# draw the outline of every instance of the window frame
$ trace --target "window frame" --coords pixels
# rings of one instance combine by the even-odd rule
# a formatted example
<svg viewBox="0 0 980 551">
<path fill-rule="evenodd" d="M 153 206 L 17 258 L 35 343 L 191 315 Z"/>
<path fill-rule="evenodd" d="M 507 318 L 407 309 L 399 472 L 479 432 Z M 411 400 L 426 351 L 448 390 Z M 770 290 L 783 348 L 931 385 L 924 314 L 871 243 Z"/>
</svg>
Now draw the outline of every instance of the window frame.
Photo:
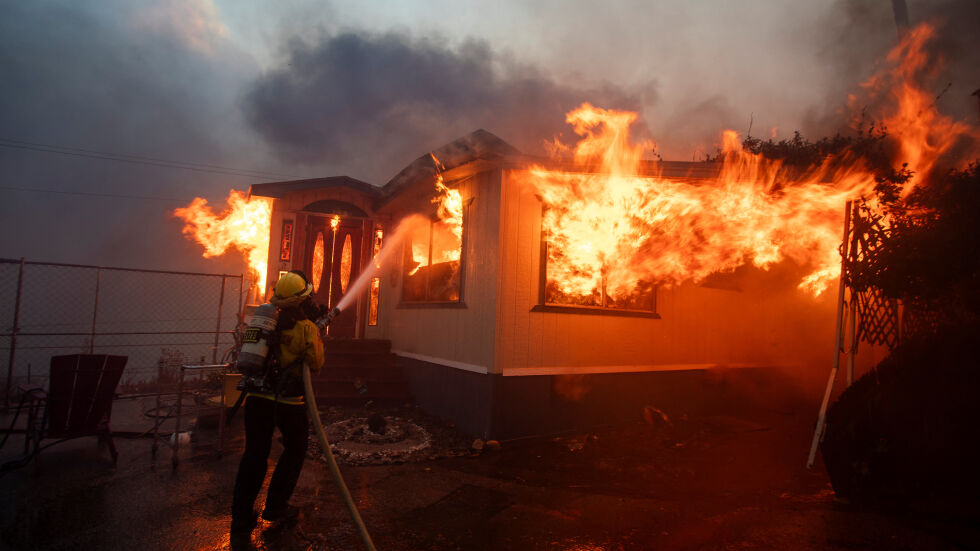
<svg viewBox="0 0 980 551">
<path fill-rule="evenodd" d="M 469 206 L 473 198 L 463 199 L 462 230 L 460 241 L 460 252 L 458 272 L 458 298 L 454 300 L 408 300 L 405 296 L 408 272 L 405 260 L 411 255 L 410 251 L 412 243 L 409 239 L 402 244 L 403 248 L 400 279 L 400 301 L 396 308 L 401 309 L 436 308 L 467 308 L 464 300 L 465 278 L 465 262 L 467 239 L 467 229 L 470 212 Z M 433 227 L 441 221 L 434 216 L 429 218 L 428 249 L 429 261 L 431 266 L 433 235 Z M 429 284 L 427 279 L 425 286 L 426 292 L 428 296 Z"/>
<path fill-rule="evenodd" d="M 539 196 L 542 208 L 539 226 L 540 242 L 539 281 L 538 302 L 530 311 L 537 312 L 579 314 L 644 318 L 653 319 L 662 319 L 657 310 L 659 285 L 653 285 L 651 291 L 652 309 L 630 309 L 605 306 L 608 295 L 607 296 L 605 283 L 600 290 L 602 305 L 584 305 L 562 304 L 547 301 L 548 270 L 548 239 L 549 231 L 545 226 L 545 215 L 549 207 Z"/>
</svg>

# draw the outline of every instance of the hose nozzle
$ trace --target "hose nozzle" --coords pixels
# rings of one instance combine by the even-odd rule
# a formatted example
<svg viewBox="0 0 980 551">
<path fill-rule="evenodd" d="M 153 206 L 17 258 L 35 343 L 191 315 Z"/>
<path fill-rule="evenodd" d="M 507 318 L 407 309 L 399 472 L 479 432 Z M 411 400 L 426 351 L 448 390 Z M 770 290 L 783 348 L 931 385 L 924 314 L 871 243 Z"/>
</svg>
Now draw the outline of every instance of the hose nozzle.
<svg viewBox="0 0 980 551">
<path fill-rule="evenodd" d="M 341 310 L 339 308 L 335 307 L 325 316 L 317 320 L 316 324 L 319 329 L 322 330 L 329 325 L 336 316 L 340 314 Z"/>
</svg>

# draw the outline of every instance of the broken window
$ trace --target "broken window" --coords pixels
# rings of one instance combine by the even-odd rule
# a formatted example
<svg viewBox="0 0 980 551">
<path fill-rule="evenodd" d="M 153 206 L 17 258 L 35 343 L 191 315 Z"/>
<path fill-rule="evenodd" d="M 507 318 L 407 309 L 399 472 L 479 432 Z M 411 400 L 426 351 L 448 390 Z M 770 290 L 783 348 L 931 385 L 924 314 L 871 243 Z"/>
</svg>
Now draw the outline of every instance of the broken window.
<svg viewBox="0 0 980 551">
<path fill-rule="evenodd" d="M 411 233 L 405 247 L 403 290 L 403 302 L 459 302 L 461 294 L 461 283 L 460 262 L 462 250 L 462 220 L 435 221 L 418 225 Z"/>
</svg>

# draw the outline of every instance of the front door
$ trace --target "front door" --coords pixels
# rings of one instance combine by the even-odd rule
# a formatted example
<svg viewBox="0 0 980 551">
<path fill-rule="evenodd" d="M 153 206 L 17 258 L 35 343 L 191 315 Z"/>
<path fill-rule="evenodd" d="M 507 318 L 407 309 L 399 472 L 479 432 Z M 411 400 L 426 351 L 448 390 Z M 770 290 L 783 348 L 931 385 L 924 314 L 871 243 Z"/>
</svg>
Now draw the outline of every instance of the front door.
<svg viewBox="0 0 980 551">
<path fill-rule="evenodd" d="M 359 274 L 362 231 L 362 222 L 358 219 L 346 219 L 334 216 L 310 216 L 307 226 L 304 270 L 314 287 L 313 298 L 318 303 L 331 308 L 337 306 L 341 299 L 354 282 Z M 351 338 L 355 337 L 357 309 L 356 301 L 344 309 L 346 310 L 331 323 L 328 334 L 332 337 Z"/>
</svg>

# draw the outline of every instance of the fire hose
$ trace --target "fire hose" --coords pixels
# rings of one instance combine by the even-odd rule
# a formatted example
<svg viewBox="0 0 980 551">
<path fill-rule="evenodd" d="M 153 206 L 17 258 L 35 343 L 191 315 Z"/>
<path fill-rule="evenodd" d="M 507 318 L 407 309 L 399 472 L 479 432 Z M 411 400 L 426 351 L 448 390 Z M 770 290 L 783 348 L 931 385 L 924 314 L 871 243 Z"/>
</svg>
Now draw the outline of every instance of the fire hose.
<svg viewBox="0 0 980 551">
<path fill-rule="evenodd" d="M 308 366 L 304 364 L 302 372 L 305 392 L 305 399 L 309 414 L 312 419 L 314 427 L 323 456 L 327 464 L 338 491 L 343 499 L 358 533 L 366 549 L 370 551 L 375 551 L 376 549 L 339 469 L 331 451 L 319 413 L 312 386 L 310 371 Z M 328 325 L 339 311 L 336 307 L 325 319 L 323 326 Z"/>
</svg>

